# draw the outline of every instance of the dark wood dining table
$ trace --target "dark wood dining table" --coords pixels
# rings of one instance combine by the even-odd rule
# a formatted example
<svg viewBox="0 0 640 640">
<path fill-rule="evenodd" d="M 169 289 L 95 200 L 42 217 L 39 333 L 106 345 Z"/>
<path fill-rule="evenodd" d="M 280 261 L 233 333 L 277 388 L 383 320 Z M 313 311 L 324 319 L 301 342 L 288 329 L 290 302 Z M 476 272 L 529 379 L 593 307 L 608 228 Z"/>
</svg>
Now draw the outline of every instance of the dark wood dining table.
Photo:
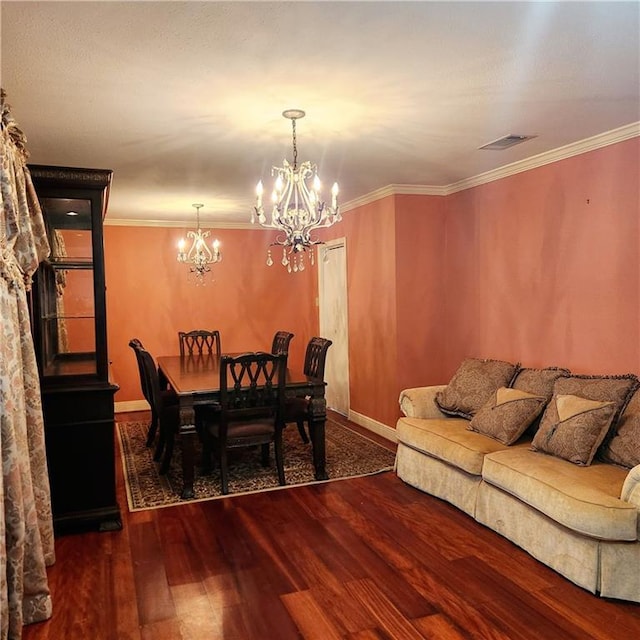
<svg viewBox="0 0 640 640">
<path fill-rule="evenodd" d="M 219 402 L 220 356 L 214 355 L 173 355 L 159 357 L 157 361 L 161 384 L 170 387 L 178 397 L 180 418 L 179 435 L 182 451 L 182 466 L 183 484 L 181 497 L 185 499 L 194 498 L 195 456 L 195 446 L 197 435 L 195 424 L 195 406 Z M 316 479 L 321 480 L 329 479 L 325 468 L 325 425 L 326 415 L 325 382 L 287 369 L 286 386 L 286 397 L 310 397 L 310 408 L 309 415 L 313 465 Z M 240 355 L 236 353 L 227 355 Z"/>
</svg>

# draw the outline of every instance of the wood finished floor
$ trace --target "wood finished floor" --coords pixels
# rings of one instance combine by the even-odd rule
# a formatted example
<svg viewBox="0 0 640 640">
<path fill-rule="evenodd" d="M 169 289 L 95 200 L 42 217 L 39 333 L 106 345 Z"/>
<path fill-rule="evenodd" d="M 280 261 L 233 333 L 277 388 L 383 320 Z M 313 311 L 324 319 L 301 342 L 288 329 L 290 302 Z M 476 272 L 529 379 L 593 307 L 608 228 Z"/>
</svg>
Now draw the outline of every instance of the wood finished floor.
<svg viewBox="0 0 640 640">
<path fill-rule="evenodd" d="M 118 457 L 118 491 L 125 524 L 121 532 L 70 535 L 56 539 L 57 563 L 48 571 L 55 612 L 50 621 L 24 627 L 23 640 L 284 640 L 298 638 L 317 640 L 462 639 L 628 639 L 640 637 L 640 605 L 597 598 L 559 576 L 504 539 L 480 525 L 450 505 L 405 485 L 393 473 L 128 514 Z"/>
</svg>

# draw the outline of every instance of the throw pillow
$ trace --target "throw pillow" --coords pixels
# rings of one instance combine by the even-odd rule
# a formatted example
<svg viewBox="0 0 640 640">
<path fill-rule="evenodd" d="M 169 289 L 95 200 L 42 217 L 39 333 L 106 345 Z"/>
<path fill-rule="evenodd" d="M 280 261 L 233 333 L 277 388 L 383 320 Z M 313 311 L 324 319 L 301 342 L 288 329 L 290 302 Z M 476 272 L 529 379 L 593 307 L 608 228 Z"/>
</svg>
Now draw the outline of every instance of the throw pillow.
<svg viewBox="0 0 640 640">
<path fill-rule="evenodd" d="M 616 406 L 613 421 L 614 425 L 634 392 L 638 385 L 638 378 L 633 374 L 616 376 L 599 376 L 577 375 L 558 379 L 554 385 L 554 395 L 576 395 L 583 398 L 607 402 L 613 402 Z"/>
<path fill-rule="evenodd" d="M 604 461 L 631 468 L 640 464 L 640 390 L 637 390 L 632 397 L 612 433 L 610 439 L 606 439 L 598 454 Z"/>
<path fill-rule="evenodd" d="M 532 442 L 532 449 L 544 452 L 562 458 L 579 465 L 590 465 L 598 447 L 603 440 L 614 418 L 616 407 L 615 402 L 604 402 L 571 395 L 555 394 L 544 413 L 540 426 Z"/>
<path fill-rule="evenodd" d="M 469 419 L 478 412 L 496 390 L 501 387 L 508 387 L 519 367 L 519 363 L 515 364 L 498 360 L 469 358 L 464 360 L 445 389 L 437 393 L 435 401 L 443 413 L 463 417 Z"/>
<path fill-rule="evenodd" d="M 517 441 L 544 408 L 547 402 L 545 397 L 531 394 L 517 389 L 501 387 L 492 395 L 487 403 L 478 411 L 469 424 L 468 429 L 491 437 L 509 446 Z"/>
<path fill-rule="evenodd" d="M 537 396 L 544 396 L 548 402 L 552 398 L 555 381 L 559 378 L 571 376 L 571 372 L 567 369 L 555 367 L 541 368 L 543 369 L 529 368 L 523 368 L 517 374 L 513 382 L 512 387 Z"/>
</svg>

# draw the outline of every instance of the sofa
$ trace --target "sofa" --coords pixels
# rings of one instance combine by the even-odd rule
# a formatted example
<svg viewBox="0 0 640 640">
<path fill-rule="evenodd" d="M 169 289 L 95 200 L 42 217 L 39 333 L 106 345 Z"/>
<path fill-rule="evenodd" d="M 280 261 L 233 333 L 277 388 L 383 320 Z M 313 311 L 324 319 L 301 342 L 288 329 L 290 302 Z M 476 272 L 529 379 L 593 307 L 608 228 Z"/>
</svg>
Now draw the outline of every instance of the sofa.
<svg viewBox="0 0 640 640">
<path fill-rule="evenodd" d="M 499 360 L 466 358 L 448 384 L 407 389 L 400 393 L 401 417 L 397 424 L 396 473 L 404 482 L 458 507 L 478 522 L 494 530 L 576 584 L 599 596 L 640 602 L 640 384 L 636 375 L 612 376 L 581 376 L 559 367 L 535 369 Z"/>
</svg>

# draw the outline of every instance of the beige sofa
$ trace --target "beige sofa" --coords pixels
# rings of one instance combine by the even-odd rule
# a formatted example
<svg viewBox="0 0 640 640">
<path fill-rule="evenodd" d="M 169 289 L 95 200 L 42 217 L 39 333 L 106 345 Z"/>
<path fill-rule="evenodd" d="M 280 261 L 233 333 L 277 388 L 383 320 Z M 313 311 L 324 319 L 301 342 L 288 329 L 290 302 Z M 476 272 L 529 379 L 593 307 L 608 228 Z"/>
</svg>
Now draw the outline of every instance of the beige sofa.
<svg viewBox="0 0 640 640">
<path fill-rule="evenodd" d="M 640 465 L 628 468 L 596 458 L 585 467 L 531 448 L 532 436 L 529 432 L 509 446 L 487 435 L 469 430 L 470 419 L 444 414 L 435 399 L 446 390 L 446 385 L 406 389 L 400 394 L 400 406 L 404 416 L 397 423 L 398 446 L 396 464 L 397 475 L 408 484 L 453 504 L 484 525 L 504 536 L 542 562 L 585 589 L 602 596 L 640 602 Z M 640 391 L 632 392 L 619 412 L 618 423 L 631 416 L 636 435 L 640 439 Z M 634 411 L 638 414 L 633 416 L 625 415 Z"/>
</svg>

